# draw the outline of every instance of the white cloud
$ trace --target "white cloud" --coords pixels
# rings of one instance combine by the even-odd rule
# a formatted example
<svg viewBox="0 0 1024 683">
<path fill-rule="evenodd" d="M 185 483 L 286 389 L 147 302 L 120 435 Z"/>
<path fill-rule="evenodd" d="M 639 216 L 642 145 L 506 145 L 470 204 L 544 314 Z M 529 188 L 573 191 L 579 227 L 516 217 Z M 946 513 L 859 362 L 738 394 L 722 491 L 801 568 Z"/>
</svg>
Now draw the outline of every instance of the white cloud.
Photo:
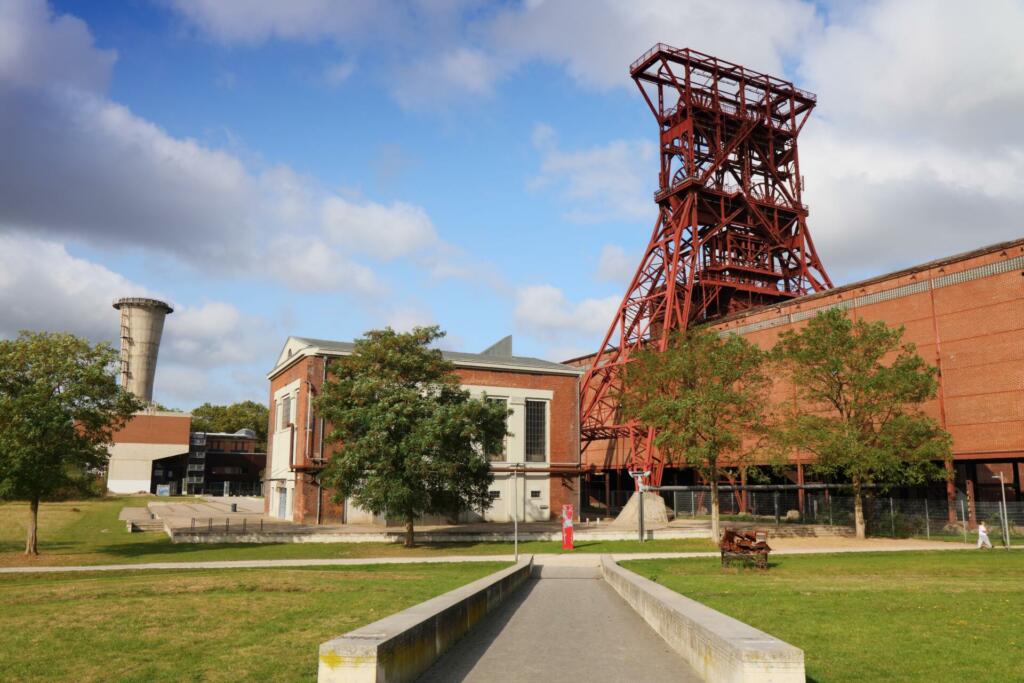
<svg viewBox="0 0 1024 683">
<path fill-rule="evenodd" d="M 400 332 L 406 332 L 410 331 L 415 327 L 422 327 L 437 324 L 434 314 L 426 306 L 410 306 L 398 307 L 387 314 L 385 325 L 389 326 L 393 329 Z"/>
<path fill-rule="evenodd" d="M 676 0 L 649 0 L 643 3 L 612 0 L 561 0 L 557 2 L 529 2 L 504 10 L 490 24 L 486 34 L 499 53 L 512 62 L 539 60 L 561 65 L 579 83 L 593 88 L 633 87 L 628 75 L 628 65 L 657 42 L 666 42 L 683 47 L 691 47 L 762 71 L 781 72 L 785 58 L 794 52 L 801 40 L 820 25 L 813 4 L 796 0 L 764 0 L 753 3 L 740 0 L 697 0 L 683 3 Z"/>
<path fill-rule="evenodd" d="M 1018 37 L 1024 28 L 1024 6 L 1015 2 L 947 3 L 913 1 L 869 3 L 847 7 L 802 54 L 798 68 L 805 86 L 819 93 L 819 105 L 801 138 L 801 171 L 806 177 L 811 230 L 830 276 L 838 283 L 1019 236 L 1024 200 L 1018 189 L 1024 184 L 1024 139 L 1016 132 L 1024 113 L 1024 54 Z"/>
<path fill-rule="evenodd" d="M 529 182 L 529 187 L 534 190 L 552 189 L 570 206 L 565 216 L 574 222 L 591 223 L 622 219 L 652 219 L 658 214 L 652 198 L 652 187 L 656 180 L 657 146 L 649 140 L 615 140 L 607 144 L 574 151 L 564 151 L 558 148 L 552 128 L 542 124 L 534 128 L 532 140 L 541 154 L 540 171 Z"/>
<path fill-rule="evenodd" d="M 0 336 L 13 337 L 22 329 L 72 332 L 99 341 L 116 342 L 118 314 L 112 307 L 114 299 L 125 296 L 159 297 L 160 295 L 96 263 L 71 255 L 63 244 L 22 235 L 7 235 L 0 233 L 0 314 Z"/>
<path fill-rule="evenodd" d="M 42 82 L 94 92 L 105 90 L 110 76 L 110 70 L 117 57 L 115 51 L 97 49 L 84 21 L 69 15 L 54 15 L 43 1 L 31 0 L 5 0 L 0 6 L 0 82 L 16 87 L 33 87 Z"/>
<path fill-rule="evenodd" d="M 117 348 L 119 313 L 111 307 L 114 300 L 124 296 L 167 297 L 138 284 L 100 264 L 70 254 L 64 245 L 32 236 L 0 234 L 0 338 L 15 337 L 20 330 L 71 332 L 94 341 L 107 341 Z M 239 394 L 262 400 L 265 382 L 240 384 L 223 380 L 225 374 L 253 364 L 268 365 L 272 362 L 281 335 L 264 317 L 244 313 L 226 302 L 210 301 L 198 306 L 180 306 L 173 303 L 175 310 L 165 322 L 155 385 L 158 401 L 173 399 L 175 405 L 186 407 Z"/>
<path fill-rule="evenodd" d="M 545 341 L 551 342 L 583 337 L 589 337 L 606 331 L 621 301 L 621 297 L 588 298 L 576 303 L 570 302 L 560 288 L 546 284 L 527 286 L 518 291 L 514 315 L 517 327 Z"/>
<path fill-rule="evenodd" d="M 600 254 L 597 272 L 597 279 L 601 281 L 618 283 L 624 286 L 631 280 L 638 266 L 639 255 L 628 255 L 623 248 L 617 245 L 604 245 Z"/>
<path fill-rule="evenodd" d="M 427 213 L 420 207 L 403 202 L 394 202 L 389 205 L 363 201 L 352 201 L 339 197 L 331 197 L 324 202 L 322 212 L 323 223 L 328 235 L 337 243 L 384 260 L 405 256 L 435 245 L 439 242 L 435 229 Z"/>
<path fill-rule="evenodd" d="M 323 39 L 343 40 L 357 38 L 370 26 L 384 28 L 394 15 L 388 3 L 379 3 L 372 0 L 349 0 L 341 4 L 330 0 L 294 0 L 284 3 L 273 0 L 169 0 L 169 4 L 200 30 L 216 40 L 227 43 L 256 44 L 272 39 L 311 41 Z"/>
<path fill-rule="evenodd" d="M 325 67 L 322 74 L 322 80 L 325 85 L 334 88 L 338 87 L 348 80 L 355 70 L 355 64 L 350 61 L 344 61 L 331 64 Z"/>
<path fill-rule="evenodd" d="M 339 253 L 321 240 L 315 239 L 302 240 L 294 239 L 282 239 L 275 243 L 270 252 L 271 258 L 268 264 L 268 275 L 299 291 L 311 292 L 337 290 L 354 292 L 364 296 L 386 293 L 386 288 L 372 269 L 356 262 Z"/>
</svg>

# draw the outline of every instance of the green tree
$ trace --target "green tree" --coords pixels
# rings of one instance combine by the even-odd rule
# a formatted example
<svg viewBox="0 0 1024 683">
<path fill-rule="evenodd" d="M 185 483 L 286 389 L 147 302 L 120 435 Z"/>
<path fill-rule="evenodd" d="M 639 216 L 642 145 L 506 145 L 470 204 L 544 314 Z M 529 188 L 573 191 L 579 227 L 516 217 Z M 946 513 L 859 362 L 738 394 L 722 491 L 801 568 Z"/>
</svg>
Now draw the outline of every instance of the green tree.
<svg viewBox="0 0 1024 683">
<path fill-rule="evenodd" d="M 38 555 L 38 511 L 40 501 L 64 488 L 76 485 L 76 474 L 102 468 L 108 460 L 107 446 L 111 443 L 112 434 L 143 406 L 133 395 L 118 388 L 115 375 L 117 352 L 105 343 L 91 345 L 87 340 L 68 334 L 22 332 L 17 339 L 0 341 L 0 498 L 29 501 L 30 512 L 25 554 Z"/>
<path fill-rule="evenodd" d="M 694 467 L 711 486 L 712 535 L 719 538 L 719 480 L 723 463 L 736 467 L 754 455 L 762 427 L 769 382 L 764 371 L 764 353 L 740 336 L 732 335 L 723 338 L 704 328 L 693 328 L 672 337 L 665 351 L 643 350 L 625 366 L 621 402 L 624 417 L 656 430 L 655 443 L 667 463 Z"/>
<path fill-rule="evenodd" d="M 330 366 L 330 375 L 314 405 L 332 427 L 326 440 L 340 445 L 325 467 L 321 481 L 333 489 L 336 502 L 351 497 L 359 506 L 376 514 L 384 513 L 406 520 L 406 547 L 414 545 L 414 519 L 424 514 L 456 514 L 463 510 L 490 506 L 488 489 L 493 477 L 484 454 L 499 452 L 506 434 L 507 409 L 496 403 L 472 398 L 460 386 L 452 364 L 443 359 L 441 352 L 428 346 L 444 334 L 436 327 L 418 327 L 408 333 L 397 333 L 389 328 L 369 332 L 355 343 L 353 354 Z"/>
<path fill-rule="evenodd" d="M 844 311 L 834 307 L 813 317 L 803 330 L 783 332 L 773 352 L 786 366 L 796 394 L 781 432 L 785 444 L 815 455 L 815 471 L 847 479 L 852 487 L 857 538 L 866 537 L 862 495 L 865 485 L 916 484 L 942 475 L 935 462 L 950 458 L 951 437 L 921 410 L 921 404 L 937 395 L 937 370 L 920 358 L 912 344 L 901 344 L 903 328 L 891 328 L 881 321 L 851 320 Z"/>
<path fill-rule="evenodd" d="M 228 405 L 216 405 L 205 403 L 191 411 L 192 417 L 192 429 L 195 431 L 232 433 L 244 428 L 255 430 L 258 441 L 258 447 L 265 452 L 268 430 L 269 411 L 267 405 L 248 400 Z"/>
</svg>

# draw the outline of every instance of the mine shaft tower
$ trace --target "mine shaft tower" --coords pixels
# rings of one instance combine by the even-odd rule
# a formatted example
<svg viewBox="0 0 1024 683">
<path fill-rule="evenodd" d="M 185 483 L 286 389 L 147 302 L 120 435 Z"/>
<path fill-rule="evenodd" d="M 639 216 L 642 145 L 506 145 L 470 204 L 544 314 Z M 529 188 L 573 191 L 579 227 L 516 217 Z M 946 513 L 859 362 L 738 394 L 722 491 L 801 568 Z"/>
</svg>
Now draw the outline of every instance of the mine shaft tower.
<svg viewBox="0 0 1024 683">
<path fill-rule="evenodd" d="M 650 484 L 659 485 L 665 465 L 653 444 L 654 431 L 622 420 L 615 396 L 621 369 L 635 350 L 651 346 L 664 351 L 672 333 L 728 314 L 826 289 L 832 285 L 819 260 L 806 224 L 808 208 L 804 205 L 796 139 L 816 103 L 816 97 L 786 81 L 692 50 L 656 44 L 630 66 L 630 73 L 659 124 L 659 189 L 653 196 L 659 212 L 649 244 L 616 315 L 581 385 L 581 434 L 584 445 L 602 439 L 626 439 L 628 469 L 651 471 Z"/>
</svg>

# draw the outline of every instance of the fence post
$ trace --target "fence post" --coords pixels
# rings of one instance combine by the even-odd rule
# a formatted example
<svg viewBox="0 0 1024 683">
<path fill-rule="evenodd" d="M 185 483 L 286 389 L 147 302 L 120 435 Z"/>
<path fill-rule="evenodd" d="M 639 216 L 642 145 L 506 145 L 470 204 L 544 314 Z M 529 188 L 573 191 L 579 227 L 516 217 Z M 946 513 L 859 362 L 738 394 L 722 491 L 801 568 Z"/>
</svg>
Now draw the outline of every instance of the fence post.
<svg viewBox="0 0 1024 683">
<path fill-rule="evenodd" d="M 776 527 L 778 528 L 780 525 L 779 495 L 779 491 L 775 491 L 773 496 L 774 508 Z"/>
<path fill-rule="evenodd" d="M 191 522 L 190 528 L 193 532 L 195 529 L 195 517 L 191 517 Z"/>
<path fill-rule="evenodd" d="M 674 517 L 678 517 L 679 510 L 679 506 L 678 502 L 679 498 L 679 492 L 673 492 L 673 507 Z"/>
<path fill-rule="evenodd" d="M 696 512 L 695 507 L 695 492 L 691 490 L 691 517 L 695 517 Z"/>
<path fill-rule="evenodd" d="M 930 522 L 929 518 L 928 501 L 926 497 L 924 500 L 925 511 L 926 533 L 928 539 L 930 540 Z"/>
<path fill-rule="evenodd" d="M 890 495 L 890 507 L 891 529 L 891 533 L 893 538 L 895 538 L 895 520 L 893 503 L 893 499 Z"/>
<path fill-rule="evenodd" d="M 247 520 L 247 518 L 243 517 L 242 528 L 242 534 L 245 534 L 246 530 Z"/>
<path fill-rule="evenodd" d="M 213 518 L 208 518 L 208 532 L 212 533 L 213 526 L 212 519 Z"/>
<path fill-rule="evenodd" d="M 964 541 L 966 545 L 968 542 L 968 537 L 967 524 L 966 509 L 964 499 L 961 499 L 961 506 L 962 518 L 964 533 Z"/>
<path fill-rule="evenodd" d="M 830 526 L 834 526 L 832 513 L 831 500 L 831 496 L 826 488 L 826 502 L 828 511 L 829 523 Z"/>
<path fill-rule="evenodd" d="M 263 530 L 263 519 L 261 516 L 260 521 L 260 531 L 262 534 Z"/>
</svg>

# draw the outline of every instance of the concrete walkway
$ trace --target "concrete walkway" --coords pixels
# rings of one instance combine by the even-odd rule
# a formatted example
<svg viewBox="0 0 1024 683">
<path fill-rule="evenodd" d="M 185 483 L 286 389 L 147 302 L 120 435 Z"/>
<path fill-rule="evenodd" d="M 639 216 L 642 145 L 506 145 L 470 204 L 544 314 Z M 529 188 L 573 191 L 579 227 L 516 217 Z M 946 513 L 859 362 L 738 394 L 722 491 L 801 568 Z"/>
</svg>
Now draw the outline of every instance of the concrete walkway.
<svg viewBox="0 0 1024 683">
<path fill-rule="evenodd" d="M 498 555 L 446 555 L 364 558 L 253 560 L 200 561 L 164 562 L 129 564 L 1 567 L 0 574 L 74 572 L 93 571 L 182 570 L 197 569 L 282 568 L 312 566 L 347 566 L 385 564 L 513 561 L 512 554 Z M 973 544 L 907 539 L 868 539 L 862 542 L 851 539 L 779 539 L 771 542 L 774 555 L 824 554 L 858 552 L 891 552 L 925 550 L 961 550 L 974 548 Z M 592 562 L 596 567 L 600 554 L 579 552 L 567 554 L 534 554 L 536 562 L 548 566 L 577 566 Z M 664 552 L 611 554 L 616 561 L 647 559 L 673 559 L 718 557 L 719 552 Z"/>
<path fill-rule="evenodd" d="M 459 681 L 610 681 L 700 681 L 695 673 L 600 576 L 599 557 L 589 558 L 574 556 L 577 562 L 569 563 L 564 560 L 535 567 L 535 576 L 503 605 L 489 615 L 442 657 L 418 681 L 428 683 Z"/>
</svg>

